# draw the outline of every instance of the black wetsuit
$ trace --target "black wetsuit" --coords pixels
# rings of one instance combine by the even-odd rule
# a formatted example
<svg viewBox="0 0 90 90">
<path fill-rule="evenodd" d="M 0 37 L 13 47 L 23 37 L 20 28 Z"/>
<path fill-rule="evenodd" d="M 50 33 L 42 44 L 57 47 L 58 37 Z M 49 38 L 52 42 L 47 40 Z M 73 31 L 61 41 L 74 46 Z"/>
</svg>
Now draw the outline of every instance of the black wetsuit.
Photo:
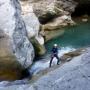
<svg viewBox="0 0 90 90">
<path fill-rule="evenodd" d="M 58 66 L 60 59 L 59 61 L 58 52 L 58 48 L 57 47 L 53 47 L 52 49 L 52 53 L 50 62 L 50 66 L 49 66 L 50 68 L 54 57 L 58 58 L 57 59 L 57 64 Z"/>
</svg>

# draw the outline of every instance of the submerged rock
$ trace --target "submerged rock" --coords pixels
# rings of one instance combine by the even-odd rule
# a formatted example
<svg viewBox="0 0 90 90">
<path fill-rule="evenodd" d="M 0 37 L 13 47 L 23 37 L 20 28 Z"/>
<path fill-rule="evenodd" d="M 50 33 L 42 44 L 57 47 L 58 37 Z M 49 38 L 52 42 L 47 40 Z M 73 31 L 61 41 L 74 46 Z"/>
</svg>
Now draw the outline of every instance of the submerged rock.
<svg viewBox="0 0 90 90">
<path fill-rule="evenodd" d="M 0 3 L 0 13 L 1 11 L 0 16 L 0 79 L 7 79 L 5 80 L 14 79 L 20 79 L 22 70 L 25 68 L 29 67 L 32 63 L 34 56 L 34 50 L 32 45 L 28 39 L 27 37 L 27 33 L 25 24 L 21 16 L 21 10 L 20 5 L 18 0 L 1 0 Z"/>
</svg>

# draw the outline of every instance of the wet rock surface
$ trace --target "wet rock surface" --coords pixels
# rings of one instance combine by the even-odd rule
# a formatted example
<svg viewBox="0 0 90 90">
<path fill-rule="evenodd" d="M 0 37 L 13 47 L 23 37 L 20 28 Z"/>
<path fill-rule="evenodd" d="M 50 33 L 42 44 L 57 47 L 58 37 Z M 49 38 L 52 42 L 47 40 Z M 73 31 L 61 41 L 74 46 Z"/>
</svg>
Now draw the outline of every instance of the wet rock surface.
<svg viewBox="0 0 90 90">
<path fill-rule="evenodd" d="M 89 70 L 90 64 L 90 48 L 88 48 L 86 52 L 83 54 L 74 58 L 69 62 L 68 62 L 57 68 L 52 71 L 48 72 L 50 73 L 45 74 L 39 78 L 33 83 L 30 84 L 32 85 L 28 84 L 23 84 L 16 86 L 18 85 L 14 85 L 3 87 L 0 88 L 3 90 L 20 90 L 18 89 L 25 90 L 23 89 L 32 90 L 61 90 L 59 89 L 64 90 L 73 90 L 71 89 L 76 90 L 89 90 L 90 86 L 90 74 Z M 6 83 L 5 85 L 7 85 Z"/>
<path fill-rule="evenodd" d="M 88 51 L 84 54 L 75 58 L 71 61 L 63 65 L 59 68 L 53 71 L 42 77 L 36 82 L 34 83 L 33 88 L 32 90 L 37 90 L 35 89 L 40 90 L 61 90 L 59 89 L 63 90 L 67 90 L 65 89 L 69 90 L 73 90 L 71 89 L 76 90 L 85 90 L 85 89 L 89 90 L 90 86 L 90 77 L 89 79 L 90 74 L 89 69 L 88 69 L 90 65 L 90 57 L 89 52 L 90 54 L 90 48 L 89 51 Z"/>
</svg>

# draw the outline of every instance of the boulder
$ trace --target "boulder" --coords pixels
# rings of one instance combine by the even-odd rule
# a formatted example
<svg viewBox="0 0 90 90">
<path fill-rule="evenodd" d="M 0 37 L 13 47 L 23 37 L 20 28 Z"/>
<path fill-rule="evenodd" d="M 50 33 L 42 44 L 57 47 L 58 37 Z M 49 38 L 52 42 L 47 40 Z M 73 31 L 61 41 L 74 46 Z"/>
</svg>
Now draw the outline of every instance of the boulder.
<svg viewBox="0 0 90 90">
<path fill-rule="evenodd" d="M 33 5 L 34 5 L 33 9 L 34 8 L 35 15 L 36 14 L 39 19 L 39 21 L 43 24 L 44 24 L 53 19 L 54 18 L 59 17 L 57 16 L 69 15 L 73 12 L 77 4 L 75 1 L 71 0 L 66 0 L 68 1 L 62 0 L 40 0 L 36 2 L 35 1 Z"/>
<path fill-rule="evenodd" d="M 37 53 L 39 55 L 43 55 L 45 52 L 44 42 L 44 38 L 41 36 L 39 32 L 40 28 L 40 24 L 38 19 L 35 14 L 33 10 L 33 5 L 32 5 L 27 1 L 21 1 L 22 12 L 22 16 L 24 21 L 26 25 L 27 34 L 30 41 L 33 41 L 34 39 L 34 43 L 32 42 L 35 49 L 35 53 Z M 30 39 L 34 38 L 33 39 L 33 40 Z"/>
<path fill-rule="evenodd" d="M 64 34 L 64 29 L 58 29 L 58 30 L 54 30 L 54 27 L 52 26 L 51 28 L 53 28 L 53 29 L 50 29 L 50 27 L 48 27 L 48 24 L 47 25 L 42 25 L 42 30 L 40 32 L 44 38 L 45 40 L 45 42 L 49 41 L 50 40 L 53 38 L 57 37 L 57 36 L 60 36 Z M 49 29 L 48 29 L 49 28 Z"/>
<path fill-rule="evenodd" d="M 45 31 L 47 31 L 48 29 L 48 31 L 52 30 L 56 30 L 66 26 L 69 25 L 74 25 L 75 24 L 72 20 L 70 16 L 64 15 L 63 16 L 56 18 L 44 25 L 43 26 Z"/>
<path fill-rule="evenodd" d="M 36 57 L 44 55 L 46 51 L 45 46 L 44 45 L 39 43 L 41 41 L 42 43 L 42 40 L 38 41 L 36 40 L 38 39 L 33 38 L 32 37 L 30 41 L 32 42 L 32 43 L 34 47 L 36 52 L 35 51 L 35 56 L 38 56 Z M 42 39 L 42 38 L 41 37 L 41 39 Z"/>
<path fill-rule="evenodd" d="M 0 3 L 0 13 L 1 11 L 0 16 L 0 80 L 5 79 L 9 80 L 16 79 L 20 79 L 22 70 L 29 67 L 31 65 L 34 58 L 34 50 L 32 45 L 28 39 L 27 37 L 27 33 L 25 24 L 21 16 L 21 10 L 20 5 L 18 0 L 1 0 Z"/>
</svg>

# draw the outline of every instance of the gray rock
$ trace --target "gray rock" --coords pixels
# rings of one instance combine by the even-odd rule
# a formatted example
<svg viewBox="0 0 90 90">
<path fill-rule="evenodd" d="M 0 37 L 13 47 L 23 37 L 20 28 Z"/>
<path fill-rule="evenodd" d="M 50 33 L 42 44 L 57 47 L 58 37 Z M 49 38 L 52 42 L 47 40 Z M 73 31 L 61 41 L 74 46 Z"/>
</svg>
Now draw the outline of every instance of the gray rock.
<svg viewBox="0 0 90 90">
<path fill-rule="evenodd" d="M 37 16 L 39 19 L 40 23 L 45 25 L 44 28 L 45 36 L 47 39 L 47 32 L 51 34 L 52 32 L 49 31 L 53 30 L 51 31 L 56 31 L 58 27 L 59 27 L 59 30 L 62 26 L 66 26 L 70 25 L 75 24 L 72 19 L 71 16 L 76 16 L 81 15 L 82 17 L 82 14 L 90 14 L 89 10 L 90 6 L 90 0 L 27 0 L 32 4 L 33 4 L 34 11 Z M 62 21 L 62 17 L 65 16 L 69 18 L 68 20 L 64 19 Z M 54 37 L 50 37 L 51 39 Z M 50 35 L 51 36 L 54 34 Z M 86 19 L 85 21 L 87 21 Z M 58 32 L 54 32 L 56 33 Z"/>
<path fill-rule="evenodd" d="M 27 34 L 30 41 L 32 41 L 31 38 L 34 38 L 35 42 L 36 41 L 33 45 L 35 49 L 35 53 L 38 53 L 36 54 L 41 55 L 45 53 L 44 40 L 44 38 L 40 35 L 39 30 L 40 32 L 40 24 L 38 19 L 35 14 L 33 10 L 33 6 L 26 0 L 27 1 L 21 1 L 22 12 L 22 16 L 24 21 L 26 25 Z"/>
<path fill-rule="evenodd" d="M 83 54 L 79 56 L 72 59 L 72 61 L 68 62 L 67 63 L 62 65 L 62 66 L 58 68 L 53 71 L 52 71 L 41 77 L 35 82 L 31 85 L 27 84 L 21 85 L 16 86 L 18 85 L 13 85 L 5 87 L 2 87 L 2 90 L 26 90 L 24 89 L 29 90 L 89 90 L 90 88 L 90 70 L 89 72 L 90 64 L 90 48 L 88 48 L 87 52 L 86 52 Z"/>
<path fill-rule="evenodd" d="M 16 70 L 17 71 L 21 68 L 25 68 L 29 67 L 32 63 L 34 56 L 34 50 L 32 45 L 28 39 L 27 37 L 27 33 L 25 24 L 21 16 L 21 10 L 20 5 L 18 0 L 1 0 L 0 3 L 0 13 L 1 11 L 0 16 L 0 63 L 1 61 L 0 69 L 2 69 L 2 71 L 6 70 L 7 72 L 7 68 L 11 70 L 12 71 L 13 71 L 12 68 Z M 18 67 L 16 66 L 18 65 Z M 16 68 L 20 68 L 18 69 Z"/>
<path fill-rule="evenodd" d="M 90 49 L 86 54 L 79 56 L 75 58 L 71 61 L 65 64 L 56 70 L 51 72 L 44 76 L 40 78 L 37 82 L 33 84 L 33 90 L 86 90 L 84 89 L 89 90 L 90 88 L 90 76 L 89 78 L 90 74 L 89 70 L 90 64 Z"/>
<path fill-rule="evenodd" d="M 69 15 L 74 11 L 77 4 L 77 3 L 72 0 L 66 0 L 68 1 L 62 0 L 40 0 L 36 2 L 34 2 L 34 11 L 35 13 L 38 17 L 41 23 L 46 23 L 53 19 L 54 18 L 59 17 L 65 15 Z"/>
<path fill-rule="evenodd" d="M 70 25 L 75 25 L 75 24 L 71 17 L 71 13 L 74 11 L 77 4 L 75 1 L 71 0 L 72 1 L 68 0 L 67 1 L 61 0 L 38 0 L 40 1 L 36 0 L 29 0 L 30 4 L 34 5 L 33 6 L 34 12 L 38 18 L 41 24 L 43 24 L 41 31 L 42 33 L 43 31 L 46 33 L 43 33 L 45 40 L 46 41 L 47 41 L 59 35 L 62 35 L 63 30 L 62 32 L 62 30 L 60 31 L 57 30 L 60 29 L 63 27 Z M 55 33 L 55 35 L 52 34 Z M 61 33 L 59 34 L 56 33 Z"/>
</svg>

